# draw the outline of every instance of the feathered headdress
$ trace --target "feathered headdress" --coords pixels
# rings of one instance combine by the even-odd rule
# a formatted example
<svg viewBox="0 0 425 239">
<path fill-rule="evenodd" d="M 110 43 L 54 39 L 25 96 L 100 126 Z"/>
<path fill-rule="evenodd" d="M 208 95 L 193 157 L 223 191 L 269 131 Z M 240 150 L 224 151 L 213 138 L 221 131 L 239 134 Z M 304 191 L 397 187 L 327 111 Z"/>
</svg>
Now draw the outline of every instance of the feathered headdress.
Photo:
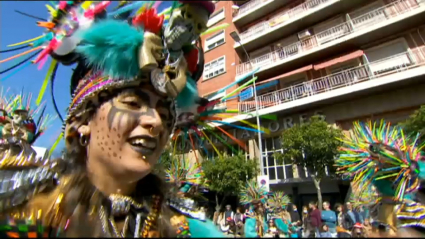
<svg viewBox="0 0 425 239">
<path fill-rule="evenodd" d="M 267 201 L 267 197 L 268 193 L 266 190 L 264 186 L 259 187 L 256 181 L 252 180 L 247 182 L 245 187 L 242 190 L 240 196 L 240 203 L 244 205 L 249 204 L 260 203 L 264 203 Z"/>
<path fill-rule="evenodd" d="M 22 92 L 19 94 L 12 94 L 8 89 L 5 93 L 1 88 L 0 103 L 0 110 L 2 111 L 2 115 L 0 117 L 0 134 L 3 138 L 2 132 L 5 126 L 12 123 L 12 119 L 15 114 L 21 113 L 25 113 L 26 117 L 22 119 L 22 129 L 26 131 L 28 134 L 27 142 L 32 145 L 44 132 L 51 123 L 56 117 L 53 117 L 45 113 L 45 102 L 41 103 L 40 105 L 36 106 L 32 100 L 32 93 L 26 94 Z"/>
<path fill-rule="evenodd" d="M 277 191 L 275 192 L 271 192 L 270 191 L 268 200 L 267 201 L 270 208 L 271 206 L 272 211 L 276 213 L 279 210 L 283 207 L 286 206 L 291 203 L 290 197 L 287 195 L 282 191 Z"/>
<path fill-rule="evenodd" d="M 351 179 L 355 187 L 359 189 L 363 188 L 367 188 L 373 183 L 381 195 L 386 196 L 392 196 L 399 201 L 403 200 L 406 195 L 415 192 L 419 186 L 420 178 L 424 178 L 425 174 L 420 151 L 423 146 L 417 147 L 418 136 L 412 139 L 406 137 L 402 129 L 398 127 L 392 127 L 383 121 L 380 124 L 369 122 L 367 124 L 356 122 L 353 129 L 346 136 L 342 141 L 346 144 L 340 149 L 340 157 L 337 161 L 338 172 Z"/>
<path fill-rule="evenodd" d="M 422 221 L 425 216 L 425 207 L 417 203 L 411 203 L 412 195 L 418 190 L 421 180 L 425 179 L 425 166 L 421 154 L 421 150 L 424 146 L 418 146 L 418 135 L 412 138 L 406 137 L 403 131 L 400 127 L 392 127 L 381 120 L 380 124 L 369 122 L 367 124 L 355 122 L 354 127 L 346 136 L 342 141 L 346 144 L 340 149 L 340 157 L 337 161 L 338 172 L 342 174 L 349 179 L 352 179 L 353 192 L 359 200 L 387 200 L 400 203 L 397 207 L 396 214 L 401 226 L 412 226 L 412 220 L 420 220 L 415 225 L 425 226 Z M 373 185 L 376 189 L 379 197 L 371 191 Z"/>
<path fill-rule="evenodd" d="M 196 186 L 200 185 L 207 186 L 204 178 L 204 174 L 201 166 L 197 163 L 192 162 L 186 158 L 182 158 L 175 160 L 171 163 L 171 167 L 165 170 L 166 174 L 166 180 L 167 182 L 178 186 L 182 186 L 182 184 L 187 184 L 192 186 Z"/>
<path fill-rule="evenodd" d="M 39 69 L 52 57 L 51 63 L 36 102 L 40 103 L 49 82 L 52 89 L 59 63 L 66 65 L 76 64 L 71 80 L 72 101 L 68 109 L 67 122 L 73 121 L 75 115 L 83 119 L 90 112 L 88 108 L 101 102 L 101 92 L 108 93 L 112 90 L 127 87 L 138 87 L 144 81 L 140 79 L 152 79 L 144 83 L 150 83 L 162 94 L 170 96 L 176 101 L 177 109 L 177 116 L 175 140 L 182 136 L 187 145 L 193 145 L 197 141 L 202 148 L 203 140 L 212 141 L 203 133 L 214 127 L 226 134 L 244 149 L 246 145 L 215 124 L 230 125 L 222 119 L 232 117 L 238 110 L 229 110 L 217 107 L 235 96 L 244 88 L 255 82 L 254 75 L 257 69 L 239 78 L 232 84 L 218 91 L 217 94 L 226 93 L 226 96 L 213 100 L 203 99 L 198 96 L 196 83 L 202 76 L 204 61 L 202 44 L 198 41 L 184 45 L 182 49 L 183 57 L 187 64 L 187 72 L 180 74 L 186 76 L 186 80 L 172 85 L 161 80 L 173 74 L 155 70 L 140 76 L 140 69 L 150 69 L 153 64 L 141 63 L 139 52 L 144 50 L 143 46 L 151 44 L 160 46 L 155 52 L 162 51 L 166 61 L 171 58 L 166 49 L 162 50 L 161 30 L 166 29 L 178 9 L 192 4 L 205 9 L 210 16 L 215 8 L 213 3 L 209 1 L 171 1 L 172 6 L 157 14 L 156 10 L 161 2 L 145 1 L 122 1 L 114 11 L 106 11 L 112 1 L 58 1 L 52 6 L 46 5 L 50 14 L 49 20 L 36 22 L 39 26 L 47 29 L 43 35 L 29 40 L 11 45 L 19 47 L 0 52 L 19 51 L 26 48 L 32 49 L 1 61 L 1 63 L 32 53 L 34 54 L 3 71 L 0 74 L 11 73 L 1 79 L 6 79 L 22 69 L 32 64 L 39 64 Z M 201 35 L 209 34 L 227 27 L 226 23 L 205 30 Z M 232 126 L 256 132 L 261 131 L 254 125 L 242 120 L 250 127 Z M 252 76 L 251 80 L 229 93 L 225 91 Z M 234 149 L 220 137 L 216 137 L 226 145 Z M 59 112 L 54 99 L 52 90 L 53 103 L 56 111 Z M 63 117 L 58 113 L 60 119 L 64 121 Z M 265 134 L 269 131 L 261 129 Z M 147 51 L 140 55 L 146 55 Z"/>
</svg>

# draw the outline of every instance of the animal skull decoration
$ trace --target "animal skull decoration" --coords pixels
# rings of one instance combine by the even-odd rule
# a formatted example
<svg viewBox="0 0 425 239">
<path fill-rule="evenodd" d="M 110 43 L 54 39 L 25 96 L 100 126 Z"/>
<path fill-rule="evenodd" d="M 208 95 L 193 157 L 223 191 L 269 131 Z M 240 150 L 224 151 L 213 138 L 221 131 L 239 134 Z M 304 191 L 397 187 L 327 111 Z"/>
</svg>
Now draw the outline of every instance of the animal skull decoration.
<svg viewBox="0 0 425 239">
<path fill-rule="evenodd" d="M 209 17 L 209 12 L 204 8 L 198 5 L 192 4 L 184 4 L 179 8 L 174 10 L 170 18 L 169 23 L 166 27 L 164 31 L 164 35 L 166 47 L 171 51 L 180 51 L 184 45 L 190 44 L 199 38 L 201 33 L 207 29 L 207 24 Z"/>
</svg>

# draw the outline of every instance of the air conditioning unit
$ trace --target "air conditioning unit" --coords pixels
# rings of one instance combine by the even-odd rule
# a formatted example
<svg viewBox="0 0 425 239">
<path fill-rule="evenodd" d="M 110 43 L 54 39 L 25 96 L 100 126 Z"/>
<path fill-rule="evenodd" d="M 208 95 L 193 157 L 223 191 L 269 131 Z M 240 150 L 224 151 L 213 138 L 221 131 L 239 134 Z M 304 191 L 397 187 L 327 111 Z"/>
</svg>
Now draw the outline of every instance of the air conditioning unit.
<svg viewBox="0 0 425 239">
<path fill-rule="evenodd" d="M 311 36 L 311 33 L 307 30 L 303 31 L 298 33 L 298 37 L 300 40 Z"/>
</svg>

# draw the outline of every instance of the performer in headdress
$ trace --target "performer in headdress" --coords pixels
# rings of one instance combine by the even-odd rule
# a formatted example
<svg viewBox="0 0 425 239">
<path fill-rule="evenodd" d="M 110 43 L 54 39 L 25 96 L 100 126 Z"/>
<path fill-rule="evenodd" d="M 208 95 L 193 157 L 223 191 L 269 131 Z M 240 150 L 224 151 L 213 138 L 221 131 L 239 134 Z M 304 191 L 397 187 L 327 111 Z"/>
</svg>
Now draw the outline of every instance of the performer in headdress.
<svg viewBox="0 0 425 239">
<path fill-rule="evenodd" d="M 141 1 L 124 1 L 113 13 L 105 10 L 111 1 L 58 1 L 54 7 L 47 5 L 52 18 L 47 22 L 38 22 L 38 26 L 46 27 L 46 34 L 32 41 L 30 46 L 37 54 L 31 63 L 40 63 L 50 55 L 53 59 L 48 74 L 52 87 L 58 63 L 65 65 L 77 64 L 70 81 L 72 98 L 64 124 L 63 134 L 66 146 L 64 157 L 49 164 L 39 165 L 35 170 L 43 170 L 43 174 L 29 174 L 22 171 L 21 163 L 12 163 L 11 158 L 4 158 L 1 170 L 15 170 L 10 177 L 17 181 L 0 201 L 1 229 L 2 237 L 162 237 L 186 236 L 201 237 L 216 237 L 221 236 L 209 220 L 197 220 L 193 215 L 166 205 L 167 189 L 162 179 L 152 173 L 153 167 L 157 162 L 176 125 L 194 127 L 191 122 L 175 123 L 184 109 L 196 109 L 200 123 L 216 120 L 208 117 L 218 112 L 209 110 L 219 101 L 210 102 L 197 96 L 196 84 L 203 72 L 203 52 L 199 38 L 202 32 L 207 32 L 207 22 L 215 7 L 211 1 L 174 1 L 171 8 L 162 13 L 156 14 L 157 3 Z M 18 187 L 22 181 L 26 181 L 25 187 Z M 18 197 L 24 200 L 18 202 L 11 199 Z"/>
<path fill-rule="evenodd" d="M 268 230 L 268 226 L 266 216 L 265 217 L 266 211 L 265 204 L 267 201 L 267 195 L 268 193 L 263 186 L 258 186 L 256 181 L 254 180 L 247 183 L 245 187 L 241 193 L 240 199 L 240 203 L 244 205 L 249 205 L 250 207 L 249 213 L 245 214 L 246 218 L 245 223 L 245 237 L 249 238 L 256 237 L 262 237 L 266 234 Z"/>
<path fill-rule="evenodd" d="M 12 165 L 21 162 L 21 166 L 30 166 L 41 165 L 45 162 L 36 162 L 36 152 L 31 146 L 45 131 L 55 117 L 45 114 L 45 105 L 44 103 L 38 106 L 33 105 L 32 95 L 21 92 L 20 94 L 12 94 L 8 91 L 0 96 L 0 110 L 2 115 L 0 117 L 0 156 L 2 165 L 7 164 Z M 24 158 L 28 158 L 29 159 L 25 162 Z"/>
<path fill-rule="evenodd" d="M 415 201 L 415 194 L 420 185 L 420 181 L 425 178 L 425 166 L 421 152 L 422 146 L 418 146 L 418 134 L 411 138 L 406 136 L 401 128 L 392 126 L 382 121 L 380 124 L 369 122 L 367 124 L 356 122 L 343 141 L 346 144 L 340 150 L 340 157 L 337 162 L 338 171 L 351 180 L 356 193 L 361 194 L 363 191 L 370 192 L 373 185 L 376 189 L 379 196 L 375 202 L 378 203 L 378 218 L 380 227 L 388 228 L 388 235 L 396 236 L 397 228 L 408 227 L 424 227 L 425 215 L 425 207 L 419 203 Z"/>
<path fill-rule="evenodd" d="M 266 237 L 275 237 L 275 234 L 278 233 L 280 237 L 288 237 L 292 234 L 291 231 L 292 227 L 290 219 L 288 220 L 283 220 L 283 212 L 290 203 L 290 199 L 288 195 L 281 191 L 274 192 L 270 192 L 268 195 L 268 200 L 267 200 L 269 207 L 270 212 L 269 221 L 270 226 L 271 220 L 276 230 L 272 230 L 269 226 L 269 229 L 265 236 Z"/>
</svg>

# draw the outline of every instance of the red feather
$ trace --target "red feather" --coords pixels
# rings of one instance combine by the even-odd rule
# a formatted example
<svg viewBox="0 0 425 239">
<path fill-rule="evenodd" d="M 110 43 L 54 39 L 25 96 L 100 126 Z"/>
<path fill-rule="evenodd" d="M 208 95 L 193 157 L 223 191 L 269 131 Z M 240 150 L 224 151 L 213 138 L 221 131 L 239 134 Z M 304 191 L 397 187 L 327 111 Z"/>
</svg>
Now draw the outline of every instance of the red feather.
<svg viewBox="0 0 425 239">
<path fill-rule="evenodd" d="M 193 73 L 192 74 L 197 70 L 198 56 L 198 50 L 195 48 L 194 47 L 191 51 L 185 54 L 185 59 L 186 59 L 189 72 Z"/>
<path fill-rule="evenodd" d="M 35 130 L 36 128 L 34 123 L 27 123 L 29 124 L 25 124 L 25 127 L 30 131 L 33 133 L 35 133 Z"/>
<path fill-rule="evenodd" d="M 151 32 L 155 34 L 158 34 L 162 27 L 164 19 L 164 15 L 158 16 L 156 9 L 152 8 L 153 9 L 148 9 L 144 11 L 137 16 L 133 19 L 132 24 L 135 26 L 143 26 L 144 30 L 147 31 Z"/>
</svg>

